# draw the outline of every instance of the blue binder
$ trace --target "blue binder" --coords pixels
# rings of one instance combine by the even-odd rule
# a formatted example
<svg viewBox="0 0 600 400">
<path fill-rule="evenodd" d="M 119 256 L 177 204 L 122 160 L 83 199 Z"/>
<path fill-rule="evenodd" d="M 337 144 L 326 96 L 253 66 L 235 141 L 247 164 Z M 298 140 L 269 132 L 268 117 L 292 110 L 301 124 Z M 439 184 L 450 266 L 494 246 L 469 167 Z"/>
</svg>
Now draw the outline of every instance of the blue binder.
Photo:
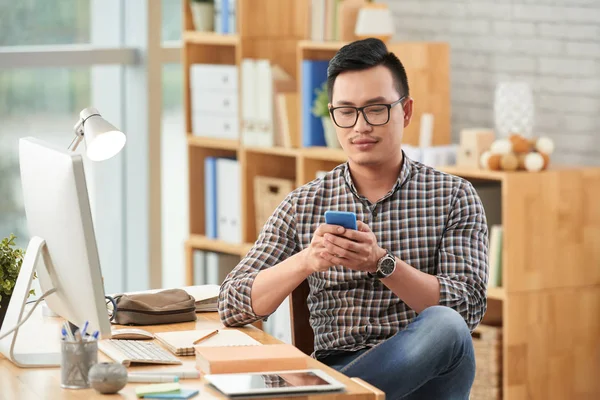
<svg viewBox="0 0 600 400">
<path fill-rule="evenodd" d="M 216 157 L 205 157 L 205 226 L 206 236 L 209 238 L 217 238 L 217 187 L 216 164 Z"/>
<path fill-rule="evenodd" d="M 313 102 L 316 97 L 315 90 L 321 86 L 327 79 L 327 69 L 329 62 L 322 60 L 303 60 L 302 65 L 302 92 L 301 96 L 302 106 L 302 124 L 303 128 L 302 137 L 302 142 L 304 147 L 317 146 L 326 146 L 323 127 L 320 118 L 313 115 L 312 110 Z"/>
</svg>

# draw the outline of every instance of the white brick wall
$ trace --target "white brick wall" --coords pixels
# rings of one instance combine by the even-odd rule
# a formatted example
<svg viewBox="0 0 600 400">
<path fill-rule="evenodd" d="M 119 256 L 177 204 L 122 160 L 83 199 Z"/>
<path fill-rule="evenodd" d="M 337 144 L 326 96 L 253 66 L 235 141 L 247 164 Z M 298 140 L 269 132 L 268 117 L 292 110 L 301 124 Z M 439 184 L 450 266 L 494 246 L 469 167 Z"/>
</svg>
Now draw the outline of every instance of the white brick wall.
<svg viewBox="0 0 600 400">
<path fill-rule="evenodd" d="M 558 163 L 600 165 L 600 0 L 378 0 L 388 4 L 396 18 L 396 40 L 446 41 L 451 45 L 452 113 L 453 138 L 457 140 L 460 129 L 476 126 L 493 126 L 493 97 L 496 83 L 503 80 L 524 80 L 531 83 L 534 91 L 536 122 L 535 134 L 551 136 L 558 147 L 552 159 Z"/>
</svg>

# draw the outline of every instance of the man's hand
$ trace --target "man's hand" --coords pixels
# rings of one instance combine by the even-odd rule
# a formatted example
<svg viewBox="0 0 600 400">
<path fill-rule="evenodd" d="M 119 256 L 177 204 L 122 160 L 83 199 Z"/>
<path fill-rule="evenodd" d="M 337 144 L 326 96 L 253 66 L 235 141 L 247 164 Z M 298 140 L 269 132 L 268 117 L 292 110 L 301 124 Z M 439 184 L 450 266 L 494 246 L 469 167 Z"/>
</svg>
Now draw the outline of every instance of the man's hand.
<svg viewBox="0 0 600 400">
<path fill-rule="evenodd" d="M 335 225 L 323 224 L 318 227 L 313 236 L 310 244 L 307 248 L 303 250 L 304 266 L 309 269 L 311 273 L 325 271 L 337 263 L 329 261 L 328 257 L 324 257 L 322 253 L 327 253 L 325 246 L 325 235 L 342 235 L 346 230 L 345 228 Z"/>
<path fill-rule="evenodd" d="M 347 229 L 341 228 L 344 230 L 341 234 L 337 232 L 326 232 L 324 235 L 324 246 L 326 251 L 320 253 L 320 257 L 332 265 L 341 265 L 354 270 L 374 273 L 377 269 L 378 260 L 386 254 L 386 251 L 377 245 L 377 240 L 374 234 L 366 224 L 361 221 L 357 221 L 357 230 Z"/>
</svg>

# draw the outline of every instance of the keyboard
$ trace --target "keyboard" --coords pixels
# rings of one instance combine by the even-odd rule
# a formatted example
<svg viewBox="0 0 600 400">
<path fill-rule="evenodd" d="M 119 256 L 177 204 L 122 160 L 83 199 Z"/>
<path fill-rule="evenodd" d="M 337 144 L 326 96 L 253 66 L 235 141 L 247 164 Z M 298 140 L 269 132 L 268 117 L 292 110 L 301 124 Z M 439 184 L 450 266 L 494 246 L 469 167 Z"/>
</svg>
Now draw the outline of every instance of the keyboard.
<svg viewBox="0 0 600 400">
<path fill-rule="evenodd" d="M 157 343 L 150 341 L 116 339 L 108 339 L 99 341 L 98 348 L 105 354 L 116 362 L 121 363 L 128 367 L 132 363 L 161 364 L 174 364 L 178 365 L 182 363 L 176 356 L 161 347 Z"/>
</svg>

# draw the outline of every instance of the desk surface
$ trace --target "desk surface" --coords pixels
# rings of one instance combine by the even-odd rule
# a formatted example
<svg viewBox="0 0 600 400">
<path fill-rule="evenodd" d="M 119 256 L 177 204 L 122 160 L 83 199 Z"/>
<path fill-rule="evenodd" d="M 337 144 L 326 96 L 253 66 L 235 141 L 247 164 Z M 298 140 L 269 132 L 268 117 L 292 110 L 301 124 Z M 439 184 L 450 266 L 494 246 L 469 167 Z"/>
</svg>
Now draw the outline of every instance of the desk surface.
<svg viewBox="0 0 600 400">
<path fill-rule="evenodd" d="M 78 390 L 61 389 L 60 384 L 60 368 L 20 369 L 0 355 L 0 399 L 120 399 L 136 399 L 135 386 L 145 384 L 137 383 L 129 384 L 116 395 L 101 395 L 92 389 Z M 384 400 L 384 393 L 356 378 L 351 379 L 319 362 L 311 358 L 309 362 L 309 367 L 322 369 L 332 376 L 345 384 L 348 392 L 341 394 L 320 395 L 297 397 L 293 398 L 300 400 L 309 398 L 355 400 Z M 31 340 L 36 337 L 35 343 L 56 343 L 58 349 L 60 326 L 61 320 L 57 318 L 43 317 L 39 307 L 21 329 L 25 337 Z M 220 322 L 216 313 L 198 313 L 196 322 L 167 325 L 150 326 L 141 328 L 153 332 L 199 329 L 219 328 L 223 326 Z M 193 399 L 219 399 L 224 397 L 216 390 L 206 385 L 202 379 L 185 379 L 180 381 L 182 386 L 198 388 L 201 392 Z M 178 366 L 138 366 L 130 367 L 128 371 L 140 371 L 154 369 L 195 369 L 195 356 L 181 357 L 184 365 Z M 240 329 L 263 344 L 270 344 L 281 343 L 279 340 L 252 326 L 248 326 Z M 98 362 L 112 361 L 99 351 Z"/>
</svg>

